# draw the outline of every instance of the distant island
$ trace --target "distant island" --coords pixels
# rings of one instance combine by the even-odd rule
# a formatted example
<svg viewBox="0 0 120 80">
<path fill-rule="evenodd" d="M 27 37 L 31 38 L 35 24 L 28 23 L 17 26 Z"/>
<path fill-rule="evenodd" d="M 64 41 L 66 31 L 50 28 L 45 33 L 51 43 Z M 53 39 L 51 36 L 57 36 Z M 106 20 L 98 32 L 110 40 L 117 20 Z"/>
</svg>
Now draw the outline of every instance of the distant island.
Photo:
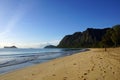
<svg viewBox="0 0 120 80">
<path fill-rule="evenodd" d="M 70 35 L 66 35 L 60 42 L 57 47 L 60 48 L 94 48 L 99 47 L 97 48 L 104 47 L 119 47 L 120 45 L 120 25 L 116 25 L 111 28 L 99 29 L 89 28 L 86 30 L 82 32 L 75 32 L 74 34 Z"/>
<path fill-rule="evenodd" d="M 15 46 L 4 46 L 4 48 L 18 48 Z"/>
<path fill-rule="evenodd" d="M 52 45 L 48 45 L 43 48 L 56 48 L 56 46 Z"/>
</svg>

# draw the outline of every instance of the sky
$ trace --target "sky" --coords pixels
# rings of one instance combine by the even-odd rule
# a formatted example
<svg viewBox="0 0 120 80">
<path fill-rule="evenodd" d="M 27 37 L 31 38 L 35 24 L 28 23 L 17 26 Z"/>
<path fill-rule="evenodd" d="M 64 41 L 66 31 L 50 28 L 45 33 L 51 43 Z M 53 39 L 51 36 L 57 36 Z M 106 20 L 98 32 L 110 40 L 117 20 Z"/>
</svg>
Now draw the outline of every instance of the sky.
<svg viewBox="0 0 120 80">
<path fill-rule="evenodd" d="M 65 35 L 72 34 L 75 32 L 81 31 L 81 32 L 87 29 L 88 28 L 102 28 L 111 27 L 117 24 L 120 24 L 120 0 L 0 0 L 0 48 L 4 47 L 5 46 L 9 46 L 16 45 L 17 47 L 24 48 L 40 48 L 50 44 L 57 45 L 60 41 Z"/>
</svg>

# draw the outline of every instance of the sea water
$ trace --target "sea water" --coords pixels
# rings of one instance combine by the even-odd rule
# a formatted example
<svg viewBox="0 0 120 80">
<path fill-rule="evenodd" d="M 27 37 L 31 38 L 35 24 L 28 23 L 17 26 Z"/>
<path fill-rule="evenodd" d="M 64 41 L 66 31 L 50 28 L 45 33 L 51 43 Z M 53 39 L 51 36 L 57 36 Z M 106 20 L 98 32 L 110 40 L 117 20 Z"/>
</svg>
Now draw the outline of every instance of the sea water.
<svg viewBox="0 0 120 80">
<path fill-rule="evenodd" d="M 53 48 L 37 49 L 31 49 L 33 48 L 28 49 L 24 49 L 12 48 L 3 48 L 5 49 L 0 49 L 0 74 L 2 74 L 18 69 L 28 66 L 29 66 L 40 63 L 48 61 L 56 58 L 65 56 L 70 55 L 74 53 L 81 52 L 79 51 L 83 51 L 86 49 L 69 49 Z"/>
</svg>

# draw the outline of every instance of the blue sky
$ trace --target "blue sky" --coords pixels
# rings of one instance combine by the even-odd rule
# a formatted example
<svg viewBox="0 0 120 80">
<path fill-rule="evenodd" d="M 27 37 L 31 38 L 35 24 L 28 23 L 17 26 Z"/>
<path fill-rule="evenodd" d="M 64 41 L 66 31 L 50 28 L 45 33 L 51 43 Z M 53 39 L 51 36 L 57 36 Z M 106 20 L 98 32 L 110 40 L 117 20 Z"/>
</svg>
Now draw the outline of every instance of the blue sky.
<svg viewBox="0 0 120 80">
<path fill-rule="evenodd" d="M 111 27 L 116 24 L 119 24 L 120 22 L 120 0 L 0 0 L 0 47 L 2 47 L 6 45 L 8 46 L 15 45 L 22 48 L 27 47 L 33 47 L 31 48 L 38 47 L 42 47 L 48 44 L 52 44 L 57 45 L 59 42 L 65 35 L 75 33 L 73 32 L 79 31 L 83 31 L 87 29 L 88 28 L 100 28 Z"/>
</svg>

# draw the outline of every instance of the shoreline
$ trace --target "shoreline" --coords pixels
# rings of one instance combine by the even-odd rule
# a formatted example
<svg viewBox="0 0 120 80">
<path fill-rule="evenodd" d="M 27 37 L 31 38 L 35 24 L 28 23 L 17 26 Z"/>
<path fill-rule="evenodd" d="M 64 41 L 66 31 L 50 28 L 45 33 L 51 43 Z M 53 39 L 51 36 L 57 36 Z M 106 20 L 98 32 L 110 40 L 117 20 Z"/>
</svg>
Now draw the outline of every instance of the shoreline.
<svg viewBox="0 0 120 80">
<path fill-rule="evenodd" d="M 88 49 L 82 49 L 80 50 L 73 50 L 69 51 L 69 50 L 65 52 L 61 52 L 61 56 L 60 54 L 58 57 L 51 59 L 47 58 L 49 59 L 45 59 L 41 60 L 43 59 L 39 60 L 42 61 L 37 63 L 33 63 L 30 61 L 31 62 L 26 62 L 26 61 L 18 64 L 18 63 L 11 65 L 13 64 L 7 65 L 9 66 L 3 65 L 1 65 L 0 68 L 0 75 L 8 73 L 21 69 L 32 66 L 38 64 L 45 63 L 55 59 L 63 57 L 68 56 L 79 53 L 80 52 L 86 51 Z M 33 62 L 35 61 L 33 60 L 32 60 Z M 58 54 L 58 53 L 57 52 L 57 54 Z M 12 61 L 11 60 L 11 62 L 12 62 Z M 1 66 L 2 66 L 2 67 L 1 68 Z"/>
<path fill-rule="evenodd" d="M 120 66 L 120 53 L 119 55 L 120 48 L 111 48 L 107 49 L 107 52 L 104 51 L 104 49 L 91 48 L 89 51 L 82 52 L 68 56 L 62 57 L 52 60 L 49 61 L 44 63 L 38 64 L 28 67 L 18 70 L 8 73 L 1 75 L 0 76 L 0 80 L 80 80 L 78 79 L 83 80 L 119 80 L 120 78 L 119 73 L 120 75 L 120 70 L 119 72 Z"/>
</svg>

